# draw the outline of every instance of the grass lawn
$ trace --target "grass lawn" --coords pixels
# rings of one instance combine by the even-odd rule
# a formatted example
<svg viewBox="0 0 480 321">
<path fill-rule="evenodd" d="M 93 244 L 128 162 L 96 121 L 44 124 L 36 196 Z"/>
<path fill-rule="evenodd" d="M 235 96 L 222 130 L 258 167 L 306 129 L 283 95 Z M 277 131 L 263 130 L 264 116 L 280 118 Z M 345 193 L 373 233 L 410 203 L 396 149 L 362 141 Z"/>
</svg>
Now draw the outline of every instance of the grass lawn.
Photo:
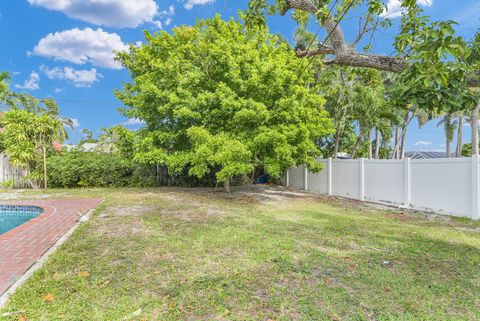
<svg viewBox="0 0 480 321">
<path fill-rule="evenodd" d="M 49 192 L 50 197 L 105 197 L 106 201 L 98 207 L 91 221 L 83 225 L 13 297 L 0 314 L 4 320 L 18 320 L 24 317 L 30 320 L 339 320 L 480 320 L 480 224 L 468 220 L 450 219 L 434 219 L 417 214 L 405 214 L 362 206 L 356 203 L 315 197 L 280 196 L 276 194 L 215 193 L 209 189 L 127 189 L 61 190 Z M 19 197 L 32 197 L 36 192 L 26 192 Z"/>
</svg>

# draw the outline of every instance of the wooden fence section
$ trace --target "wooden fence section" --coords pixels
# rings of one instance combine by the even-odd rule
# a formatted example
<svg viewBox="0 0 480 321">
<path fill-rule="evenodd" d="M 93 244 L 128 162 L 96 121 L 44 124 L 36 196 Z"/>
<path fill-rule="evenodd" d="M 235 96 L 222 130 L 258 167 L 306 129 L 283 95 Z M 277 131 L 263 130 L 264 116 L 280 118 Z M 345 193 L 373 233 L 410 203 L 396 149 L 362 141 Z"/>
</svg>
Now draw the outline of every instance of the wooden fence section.
<svg viewBox="0 0 480 321">
<path fill-rule="evenodd" d="M 289 169 L 283 179 L 284 184 L 290 187 L 306 190 L 313 192 L 382 204 L 390 204 L 412 209 L 425 210 L 443 214 L 466 217 L 474 219 L 480 219 L 480 159 L 478 155 L 471 158 L 430 159 L 415 160 L 411 159 L 399 160 L 372 160 L 364 159 L 344 160 L 322 159 L 323 169 L 319 174 L 312 173 L 304 166 Z"/>
<path fill-rule="evenodd" d="M 0 153 L 0 184 L 12 184 L 16 188 L 28 188 L 28 183 L 25 177 L 27 173 L 25 169 L 18 168 L 13 166 L 10 161 L 9 157 L 4 153 Z"/>
</svg>

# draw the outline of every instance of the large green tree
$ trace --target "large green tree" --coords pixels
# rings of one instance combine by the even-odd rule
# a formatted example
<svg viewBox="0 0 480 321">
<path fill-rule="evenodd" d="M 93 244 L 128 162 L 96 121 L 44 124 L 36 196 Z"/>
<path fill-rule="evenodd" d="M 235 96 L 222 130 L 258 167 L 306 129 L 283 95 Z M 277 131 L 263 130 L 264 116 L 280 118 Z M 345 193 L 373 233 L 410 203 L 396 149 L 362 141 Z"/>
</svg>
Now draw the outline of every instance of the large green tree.
<svg viewBox="0 0 480 321">
<path fill-rule="evenodd" d="M 214 170 L 218 181 L 224 182 L 227 190 L 232 177 L 247 175 L 258 169 L 263 170 L 274 177 L 279 177 L 284 170 L 297 164 L 308 164 L 313 171 L 321 169 L 315 159 L 322 154 L 316 143 L 322 137 L 332 132 L 332 125 L 327 112 L 323 109 L 324 99 L 317 94 L 313 84 L 313 72 L 306 67 L 307 61 L 298 61 L 289 45 L 263 28 L 251 28 L 247 30 L 242 23 L 232 20 L 225 22 L 217 15 L 214 19 L 200 21 L 194 26 L 185 26 L 174 28 L 172 34 L 161 32 L 153 34 L 145 33 L 146 41 L 140 48 L 132 46 L 128 52 L 118 53 L 118 59 L 130 70 L 133 82 L 125 84 L 123 90 L 116 92 L 117 97 L 129 107 L 122 112 L 129 117 L 135 117 L 145 121 L 147 127 L 140 133 L 142 137 L 136 148 L 136 159 L 146 163 L 165 164 L 172 170 L 178 171 L 188 168 L 191 175 L 201 177 Z"/>
</svg>

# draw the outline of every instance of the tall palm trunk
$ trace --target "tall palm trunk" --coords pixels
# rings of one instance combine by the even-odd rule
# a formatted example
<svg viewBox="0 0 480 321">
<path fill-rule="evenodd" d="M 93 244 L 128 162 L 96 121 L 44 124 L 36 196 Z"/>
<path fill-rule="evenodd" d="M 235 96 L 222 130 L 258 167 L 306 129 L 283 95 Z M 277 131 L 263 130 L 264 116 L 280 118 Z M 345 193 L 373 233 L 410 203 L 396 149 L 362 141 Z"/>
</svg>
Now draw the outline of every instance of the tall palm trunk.
<svg viewBox="0 0 480 321">
<path fill-rule="evenodd" d="M 373 155 L 373 141 L 372 130 L 370 127 L 368 130 L 368 138 L 369 142 L 368 157 L 370 159 L 372 159 Z"/>
<path fill-rule="evenodd" d="M 406 135 L 408 128 L 409 124 L 410 124 L 414 117 L 414 113 L 413 112 L 410 116 L 410 112 L 405 115 L 402 126 L 402 130 L 400 135 L 397 140 L 397 136 L 396 138 L 396 144 L 391 158 L 394 159 L 403 159 L 404 157 L 406 142 Z"/>
<path fill-rule="evenodd" d="M 333 158 L 336 159 L 338 158 L 339 147 L 340 141 L 340 132 L 338 129 L 335 134 L 335 140 L 334 145 Z"/>
<path fill-rule="evenodd" d="M 406 135 L 408 128 L 408 127 L 414 116 L 413 112 L 411 116 L 410 117 L 410 112 L 409 112 L 405 115 L 402 127 L 401 139 L 400 144 L 399 150 L 398 159 L 404 159 L 405 152 L 406 146 Z"/>
<path fill-rule="evenodd" d="M 451 140 L 450 133 L 452 129 L 451 126 L 452 126 L 450 118 L 451 117 L 448 113 L 445 117 L 445 129 L 446 147 L 446 157 L 449 158 L 450 158 L 451 154 Z"/>
<path fill-rule="evenodd" d="M 356 156 L 358 148 L 359 148 L 363 138 L 363 132 L 361 128 L 359 134 L 357 137 L 356 143 L 355 144 L 352 150 L 352 153 L 351 157 L 353 160 Z"/>
<path fill-rule="evenodd" d="M 471 128 L 472 132 L 471 136 L 472 146 L 472 155 L 478 155 L 479 153 L 478 142 L 479 138 L 478 125 L 480 103 L 479 101 L 479 105 L 472 110 L 471 117 Z"/>
<path fill-rule="evenodd" d="M 463 137 L 463 117 L 459 115 L 458 120 L 457 139 L 456 154 L 456 158 L 461 157 L 462 143 Z"/>
<path fill-rule="evenodd" d="M 400 135 L 399 127 L 397 126 L 395 126 L 394 135 L 394 149 L 392 154 L 391 159 L 397 159 L 398 157 L 398 153 L 397 146 L 399 145 Z"/>
<path fill-rule="evenodd" d="M 375 159 L 379 159 L 380 158 L 379 156 L 381 141 L 380 136 L 381 134 L 379 128 L 376 128 L 376 132 L 375 147 Z"/>
<path fill-rule="evenodd" d="M 406 135 L 408 127 L 405 127 L 402 132 L 401 140 L 401 144 L 400 149 L 399 159 L 404 159 L 406 150 Z"/>
</svg>

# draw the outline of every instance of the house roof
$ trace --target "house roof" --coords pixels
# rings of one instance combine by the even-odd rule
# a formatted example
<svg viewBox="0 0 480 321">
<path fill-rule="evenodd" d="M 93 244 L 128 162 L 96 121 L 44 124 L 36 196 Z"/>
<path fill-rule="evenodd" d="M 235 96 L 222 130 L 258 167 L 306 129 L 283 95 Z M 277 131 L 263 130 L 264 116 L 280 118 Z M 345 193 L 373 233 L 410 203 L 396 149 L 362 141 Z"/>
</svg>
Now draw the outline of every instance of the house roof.
<svg viewBox="0 0 480 321">
<path fill-rule="evenodd" d="M 406 158 L 417 159 L 432 159 L 443 158 L 447 158 L 447 154 L 446 152 L 436 151 L 412 151 L 410 152 L 406 152 L 405 155 Z M 451 157 L 454 157 L 454 154 L 452 154 Z"/>
</svg>

